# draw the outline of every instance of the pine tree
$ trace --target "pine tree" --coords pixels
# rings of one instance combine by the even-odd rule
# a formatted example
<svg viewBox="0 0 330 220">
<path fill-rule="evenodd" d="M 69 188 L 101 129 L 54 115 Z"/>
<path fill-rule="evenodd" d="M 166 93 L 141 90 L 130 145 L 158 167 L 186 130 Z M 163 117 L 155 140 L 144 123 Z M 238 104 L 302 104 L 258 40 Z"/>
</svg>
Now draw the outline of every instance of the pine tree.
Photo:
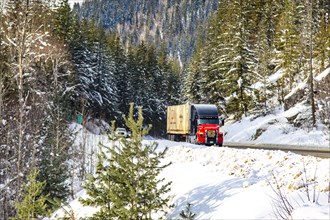
<svg viewBox="0 0 330 220">
<path fill-rule="evenodd" d="M 279 67 L 283 69 L 283 75 L 280 81 L 280 102 L 283 102 L 285 97 L 293 87 L 295 76 L 298 71 L 299 66 L 298 63 L 299 52 L 298 31 L 298 26 L 296 25 L 298 13 L 297 6 L 295 1 L 285 0 L 284 3 L 284 7 L 279 23 L 276 35 L 276 39 L 277 58 Z M 288 87 L 285 86 L 288 85 Z"/>
<path fill-rule="evenodd" d="M 209 79 L 215 79 L 224 94 L 216 95 L 219 97 L 227 97 L 226 109 L 228 113 L 234 113 L 237 118 L 239 118 L 249 110 L 253 105 L 251 92 L 252 76 L 254 71 L 255 53 L 252 49 L 252 44 L 249 40 L 253 37 L 249 23 L 251 16 L 251 6 L 246 1 L 238 0 L 233 1 L 223 1 L 219 9 L 217 17 L 215 18 L 211 27 L 207 44 L 208 51 L 212 51 L 215 55 L 207 62 L 204 61 L 206 66 L 210 67 L 206 73 L 208 79 L 206 84 L 205 88 L 212 87 L 215 86 L 213 81 Z"/>
<path fill-rule="evenodd" d="M 155 143 L 144 145 L 142 143 L 143 138 L 147 133 L 149 129 L 144 127 L 142 113 L 142 108 L 139 108 L 138 119 L 135 120 L 133 114 L 133 104 L 132 102 L 128 118 L 124 117 L 127 126 L 132 132 L 131 139 L 119 138 L 119 145 L 114 142 L 112 146 L 108 147 L 101 145 L 100 150 L 99 159 L 95 175 L 88 178 L 83 187 L 87 190 L 89 198 L 79 200 L 85 205 L 97 206 L 101 208 L 93 217 L 100 219 L 152 219 L 152 214 L 156 213 L 160 215 L 161 213 L 166 214 L 166 210 L 169 206 L 169 198 L 167 194 L 170 189 L 171 182 L 163 184 L 165 180 L 158 177 L 162 169 L 170 164 L 160 165 L 161 160 L 164 156 L 165 151 L 161 152 L 157 152 L 157 144 Z"/>
<path fill-rule="evenodd" d="M 35 168 L 30 171 L 30 173 L 28 177 L 28 183 L 23 184 L 23 192 L 22 196 L 23 200 L 20 202 L 16 202 L 15 206 L 17 210 L 16 219 L 22 219 L 31 220 L 44 217 L 49 214 L 47 211 L 47 207 L 46 203 L 48 199 L 48 195 L 42 195 L 42 192 L 44 188 L 46 183 L 37 181 L 37 178 L 38 172 Z"/>
<path fill-rule="evenodd" d="M 60 5 L 56 10 L 55 16 L 54 27 L 54 31 L 56 35 L 66 42 L 68 42 L 70 39 L 70 34 L 72 34 L 72 19 L 73 17 L 68 0 L 61 0 Z"/>
<path fill-rule="evenodd" d="M 330 19 L 329 21 L 330 15 L 329 16 L 330 7 L 330 3 L 326 1 L 323 1 L 323 4 L 319 3 L 319 9 L 314 11 L 314 14 L 317 14 L 318 19 L 317 20 L 318 26 L 318 30 L 315 35 L 315 46 L 314 50 L 315 50 L 316 57 L 314 57 L 318 60 L 319 64 L 320 62 L 318 72 L 322 72 L 326 67 L 326 66 L 330 64 Z M 328 11 L 326 10 L 327 8 L 328 6 Z"/>
<path fill-rule="evenodd" d="M 182 82 L 184 78 L 183 77 L 182 70 L 185 69 L 181 67 L 177 60 L 172 60 L 170 59 L 167 64 L 166 66 L 163 70 L 165 74 L 166 78 L 167 85 L 166 92 L 166 100 L 167 105 L 170 105 L 182 103 L 183 96 L 183 92 L 182 91 L 183 87 Z"/>
<path fill-rule="evenodd" d="M 183 95 L 185 96 L 186 101 L 188 101 L 192 103 L 201 103 L 205 100 L 203 100 L 204 96 L 202 94 L 202 89 L 205 87 L 202 81 L 203 78 L 202 75 L 205 71 L 206 70 L 202 71 L 202 60 L 204 52 L 203 47 L 203 42 L 201 36 L 199 39 L 198 37 L 198 42 L 196 46 L 195 52 L 191 60 L 191 61 L 187 67 L 184 71 L 185 78 L 183 87 L 184 89 Z"/>
<path fill-rule="evenodd" d="M 69 150 L 73 143 L 72 138 L 72 134 L 67 127 L 66 117 L 67 111 L 64 110 L 64 104 L 59 102 L 60 97 L 58 96 L 55 101 L 56 104 L 52 104 L 52 109 L 50 110 L 48 119 L 44 127 L 45 139 L 39 155 L 40 160 L 39 165 L 38 181 L 45 183 L 42 191 L 42 195 L 48 195 L 50 199 L 46 202 L 47 206 L 47 209 L 52 210 L 58 208 L 58 202 L 64 202 L 68 198 L 69 194 L 68 180 L 69 176 L 69 166 L 68 161 L 70 158 Z"/>
<path fill-rule="evenodd" d="M 274 84 L 273 86 L 268 77 L 273 73 L 275 65 L 273 57 L 274 55 L 274 48 L 273 41 L 275 28 L 276 18 L 276 6 L 272 0 L 265 1 L 260 1 L 257 9 L 260 17 L 257 22 L 257 32 L 255 45 L 257 58 L 256 71 L 254 77 L 254 82 L 261 86 L 254 90 L 254 95 L 256 96 L 257 106 L 256 105 L 257 110 L 261 110 L 261 109 L 265 112 L 267 112 L 271 106 L 269 101 L 274 91 Z"/>
<path fill-rule="evenodd" d="M 158 86 L 156 86 L 157 96 L 162 100 L 163 110 L 162 109 L 164 116 L 166 109 L 167 105 L 171 105 L 180 103 L 181 94 L 182 94 L 181 80 L 182 74 L 180 74 L 181 68 L 178 62 L 174 62 L 177 60 L 168 59 L 166 49 L 163 43 L 158 52 L 158 64 L 160 69 L 162 82 L 158 82 L 162 88 L 157 90 Z M 160 121 L 160 125 L 166 125 L 165 121 L 161 122 Z"/>
<path fill-rule="evenodd" d="M 121 44 L 120 39 L 118 35 L 114 33 L 109 33 L 106 44 L 108 53 L 110 57 L 113 62 L 112 73 L 113 71 L 113 77 L 108 81 L 112 81 L 113 86 L 111 88 L 116 91 L 112 92 L 112 97 L 116 97 L 115 101 L 116 105 L 115 111 L 116 115 L 120 116 L 127 113 L 129 108 L 129 104 L 131 96 L 130 74 L 127 67 L 127 59 L 123 48 Z M 116 117 L 118 124 L 122 124 L 123 122 L 120 117 Z"/>
<path fill-rule="evenodd" d="M 203 93 L 203 102 L 216 104 L 221 111 L 221 112 L 226 113 L 225 104 L 225 100 L 226 94 L 223 85 L 224 75 L 226 67 L 225 63 L 227 62 L 225 57 L 222 51 L 222 47 L 226 45 L 227 40 L 225 34 L 227 30 L 224 25 L 226 22 L 225 20 L 227 15 L 226 12 L 226 3 L 220 5 L 218 11 L 210 18 L 208 27 L 205 45 L 203 43 L 203 39 L 197 44 L 202 49 L 199 53 L 200 59 L 199 66 L 198 70 L 200 75 L 201 92 Z M 203 35 L 200 36 L 203 38 Z"/>
</svg>

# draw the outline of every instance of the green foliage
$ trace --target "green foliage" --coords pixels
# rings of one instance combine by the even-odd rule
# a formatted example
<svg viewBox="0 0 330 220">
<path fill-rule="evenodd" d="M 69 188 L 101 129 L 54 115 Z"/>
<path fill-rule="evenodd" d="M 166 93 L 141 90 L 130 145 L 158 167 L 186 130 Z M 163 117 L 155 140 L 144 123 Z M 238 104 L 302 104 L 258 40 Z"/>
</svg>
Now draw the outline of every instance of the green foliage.
<svg viewBox="0 0 330 220">
<path fill-rule="evenodd" d="M 320 63 L 319 66 L 320 66 L 318 70 L 319 72 L 323 71 L 326 67 L 326 63 L 330 61 L 330 26 L 329 13 L 330 5 L 329 1 L 328 3 L 323 2 L 324 6 L 320 4 L 320 8 L 318 9 L 319 13 L 319 18 L 317 26 L 319 26 L 319 31 L 315 33 L 315 56 Z M 325 8 L 329 8 L 327 13 Z"/>
<path fill-rule="evenodd" d="M 247 112 L 253 104 L 251 92 L 252 76 L 254 72 L 255 52 L 252 48 L 251 37 L 252 28 L 250 26 L 252 10 L 251 6 L 247 3 L 243 1 L 223 1 L 219 7 L 218 11 L 210 20 L 206 41 L 204 47 L 201 42 L 197 51 L 197 55 L 193 57 L 189 70 L 188 79 L 188 98 L 192 101 L 214 103 L 223 108 L 223 104 L 225 97 L 234 96 L 235 99 L 228 99 L 228 105 L 237 105 L 233 108 L 225 108 L 226 113 L 233 113 L 239 117 Z M 233 100 L 237 103 L 229 103 Z"/>
<path fill-rule="evenodd" d="M 284 75 L 281 81 L 281 85 L 283 90 L 287 83 L 289 86 L 289 90 L 291 90 L 293 85 L 295 75 L 299 72 L 298 65 L 299 53 L 301 50 L 299 47 L 299 34 L 298 36 L 299 26 L 297 25 L 298 13 L 297 6 L 294 1 L 286 0 L 284 3 L 284 9 L 280 17 L 279 23 L 277 27 L 276 40 L 276 49 L 281 52 L 277 53 L 278 61 L 278 65 L 283 69 Z"/>
<path fill-rule="evenodd" d="M 306 79 L 310 53 L 312 53 L 314 66 L 321 71 L 329 64 L 330 60 L 326 58 L 329 53 L 329 17 L 326 13 L 330 5 L 324 1 L 306 1 L 285 0 L 281 1 L 261 0 L 248 1 L 234 0 L 223 0 L 219 5 L 218 9 L 210 18 L 203 34 L 198 37 L 195 52 L 185 70 L 185 100 L 200 103 L 215 103 L 223 113 L 232 115 L 238 119 L 249 112 L 265 111 L 279 104 L 283 104 L 285 97 L 297 83 Z M 276 72 L 280 77 L 277 81 L 269 80 L 270 76 Z M 315 36 L 311 43 L 308 36 Z M 279 103 L 270 98 L 276 96 Z M 309 19 L 311 12 L 313 19 Z"/>
<path fill-rule="evenodd" d="M 4 111 L 1 115 L 1 121 L 6 122 L 10 120 L 10 123 L 1 123 L 0 134 L 1 139 L 0 154 L 0 159 L 5 165 L 0 168 L 1 182 L 11 180 L 6 188 L 1 194 L 2 207 L 0 211 L 0 219 L 8 219 L 15 215 L 14 201 L 19 201 L 23 194 L 22 189 L 23 176 L 31 172 L 31 167 L 38 166 L 41 159 L 40 155 L 46 145 L 49 135 L 59 136 L 63 135 L 64 130 L 56 130 L 57 134 L 47 132 L 54 132 L 48 124 L 55 123 L 55 117 L 50 116 L 50 109 L 54 108 L 53 104 L 55 93 L 66 90 L 72 81 L 67 79 L 71 76 L 67 60 L 65 46 L 56 38 L 50 35 L 54 28 L 54 11 L 43 1 L 7 0 L 6 10 L 1 15 L 1 60 L 0 64 L 1 72 L 0 83 L 2 88 L 0 92 L 0 108 Z M 66 100 L 69 93 L 59 95 L 61 100 Z M 42 194 L 48 186 L 44 186 L 41 194 L 45 197 L 48 193 Z M 46 181 L 45 185 L 53 183 Z M 42 167 L 39 174 L 43 172 Z M 58 170 L 63 172 L 63 168 Z"/>
<path fill-rule="evenodd" d="M 23 191 L 22 198 L 23 198 L 21 202 L 17 202 L 15 205 L 17 212 L 15 219 L 23 219 L 30 220 L 44 217 L 49 214 L 47 210 L 47 206 L 46 203 L 48 199 L 48 195 L 42 195 L 42 192 L 46 184 L 45 182 L 41 182 L 37 181 L 37 178 L 38 172 L 36 169 L 32 169 L 28 177 L 28 183 L 23 184 Z"/>
<path fill-rule="evenodd" d="M 100 207 L 100 210 L 93 217 L 97 219 L 152 219 L 152 214 L 157 212 L 157 215 L 165 214 L 169 205 L 169 198 L 167 194 L 170 190 L 171 182 L 164 183 L 164 179 L 159 178 L 159 174 L 163 168 L 170 164 L 161 164 L 161 160 L 164 156 L 165 151 L 161 152 L 157 152 L 157 144 L 153 143 L 144 145 L 142 143 L 143 138 L 148 132 L 150 127 L 144 128 L 142 112 L 142 108 L 139 108 L 138 117 L 135 121 L 133 114 L 134 107 L 131 102 L 129 116 L 124 118 L 127 127 L 132 131 L 130 139 L 115 137 L 113 132 L 114 126 L 113 121 L 112 132 L 109 138 L 113 140 L 112 145 L 108 147 L 103 145 L 100 146 L 100 153 L 95 175 L 89 176 L 84 186 L 90 198 L 80 200 L 82 204 L 87 205 Z"/>
<path fill-rule="evenodd" d="M 67 181 L 69 176 L 68 167 L 66 163 L 68 156 L 67 150 L 55 149 L 51 149 L 52 145 L 47 145 L 46 149 L 43 150 L 42 154 L 42 158 L 40 164 L 40 171 L 38 177 L 39 180 L 45 182 L 44 189 L 43 187 L 42 194 L 47 195 L 52 199 L 46 202 L 47 206 L 47 209 L 53 210 L 57 209 L 60 203 L 58 202 L 53 202 L 56 200 L 57 201 L 63 202 L 68 198 L 69 194 L 69 189 Z"/>
<path fill-rule="evenodd" d="M 63 202 L 68 198 L 69 194 L 68 180 L 69 176 L 69 166 L 67 162 L 70 157 L 70 148 L 73 144 L 73 134 L 68 128 L 66 118 L 67 109 L 66 108 L 67 100 L 63 99 L 60 94 L 55 94 L 48 110 L 48 116 L 42 130 L 44 138 L 42 146 L 38 155 L 39 160 L 38 167 L 40 171 L 38 174 L 38 180 L 46 183 L 41 193 L 44 195 L 48 195 L 51 199 L 47 201 L 47 207 L 50 211 L 58 208 L 61 202 Z"/>
<path fill-rule="evenodd" d="M 205 64 L 202 61 L 203 55 L 202 42 L 200 39 L 196 46 L 196 52 L 192 58 L 192 59 L 189 66 L 184 72 L 185 73 L 184 90 L 183 94 L 187 100 L 193 103 L 200 103 L 203 99 L 205 97 L 202 97 L 201 91 L 203 87 L 202 75 L 203 71 L 202 72 L 203 66 L 201 65 Z"/>
<path fill-rule="evenodd" d="M 156 47 L 142 43 L 136 47 L 128 44 L 125 51 L 118 34 L 103 30 L 101 25 L 98 20 L 82 18 L 81 20 L 74 20 L 72 23 L 72 37 L 69 42 L 72 59 L 77 82 L 76 92 L 77 96 L 76 101 L 77 110 L 81 111 L 81 103 L 84 103 L 84 108 L 89 112 L 92 117 L 102 118 L 109 121 L 115 119 L 119 125 L 125 124 L 120 116 L 129 112 L 129 103 L 133 101 L 138 105 L 145 106 L 143 112 L 146 122 L 154 125 L 150 133 L 153 135 L 164 135 L 165 131 L 166 107 L 169 103 L 177 102 L 179 99 L 180 81 L 176 63 L 171 60 L 166 59 L 166 51 L 159 51 Z"/>
<path fill-rule="evenodd" d="M 70 39 L 70 34 L 72 34 L 72 28 L 73 24 L 72 23 L 73 17 L 68 0 L 61 0 L 60 5 L 56 10 L 54 22 L 54 31 L 56 35 L 66 42 Z"/>
</svg>

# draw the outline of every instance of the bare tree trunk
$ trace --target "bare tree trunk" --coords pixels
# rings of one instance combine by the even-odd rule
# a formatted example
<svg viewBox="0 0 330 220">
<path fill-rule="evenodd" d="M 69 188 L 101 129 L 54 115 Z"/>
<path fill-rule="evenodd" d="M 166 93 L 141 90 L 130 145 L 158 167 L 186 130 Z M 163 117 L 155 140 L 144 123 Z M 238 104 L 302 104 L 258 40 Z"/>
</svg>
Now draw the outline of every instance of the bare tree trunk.
<svg viewBox="0 0 330 220">
<path fill-rule="evenodd" d="M 18 176 L 17 181 L 17 192 L 20 192 L 21 184 L 23 173 L 23 165 L 22 161 L 24 157 L 24 153 L 23 144 L 25 130 L 24 123 L 24 119 L 26 103 L 28 96 L 24 97 L 24 75 L 27 56 L 26 54 L 27 46 L 28 19 L 29 13 L 29 0 L 27 0 L 26 3 L 25 9 L 22 8 L 22 13 L 23 13 L 20 27 L 19 28 L 16 33 L 17 45 L 17 56 L 18 60 L 17 67 L 17 77 L 18 95 L 19 101 L 18 99 L 19 110 L 18 115 L 19 113 L 18 122 L 18 134 L 17 157 L 17 172 Z M 15 198 L 19 200 L 19 195 Z"/>
<path fill-rule="evenodd" d="M 56 150 L 59 150 L 60 136 L 60 114 L 59 103 L 56 103 L 56 107 L 55 105 L 56 111 L 55 110 L 56 117 Z M 56 97 L 58 95 L 58 58 L 55 57 L 52 61 L 53 63 L 53 67 L 54 85 L 54 91 L 55 95 Z M 57 101 L 57 97 L 54 98 L 56 98 Z"/>
<path fill-rule="evenodd" d="M 310 48 L 310 63 L 309 61 L 310 69 L 310 98 L 312 114 L 312 124 L 314 128 L 316 124 L 316 119 L 315 114 L 316 110 L 315 108 L 314 93 L 314 89 L 313 64 L 313 40 L 312 42 L 313 36 L 313 0 L 310 0 L 310 31 L 309 35 L 310 39 L 309 38 Z"/>
<path fill-rule="evenodd" d="M 2 47 L 2 33 L 0 33 L 0 54 L 1 52 L 0 59 L 0 123 L 2 123 L 2 113 L 3 105 L 4 87 L 4 79 L 3 74 L 4 62 L 2 54 L 3 54 Z M 0 25 L 2 25 L 2 8 L 0 8 Z"/>
<path fill-rule="evenodd" d="M 18 83 L 19 103 L 19 111 L 18 134 L 19 135 L 18 139 L 17 160 L 17 172 L 20 177 L 21 174 L 21 168 L 22 152 L 23 138 L 24 134 L 23 127 L 24 104 L 23 91 L 23 76 L 24 72 L 23 67 L 23 53 L 24 42 L 20 42 L 20 46 L 18 49 Z M 20 186 L 20 179 L 22 178 L 18 178 L 18 186 Z M 25 31 L 25 28 L 23 28 L 23 32 L 22 35 Z M 21 40 L 25 40 L 23 36 Z"/>
<path fill-rule="evenodd" d="M 3 61 L 1 57 L 0 60 L 1 58 L 0 63 L 0 123 L 2 123 L 2 117 L 3 101 L 4 90 L 3 86 L 4 88 L 3 73 Z M 0 53 L 1 51 L 1 34 L 0 36 Z"/>
</svg>

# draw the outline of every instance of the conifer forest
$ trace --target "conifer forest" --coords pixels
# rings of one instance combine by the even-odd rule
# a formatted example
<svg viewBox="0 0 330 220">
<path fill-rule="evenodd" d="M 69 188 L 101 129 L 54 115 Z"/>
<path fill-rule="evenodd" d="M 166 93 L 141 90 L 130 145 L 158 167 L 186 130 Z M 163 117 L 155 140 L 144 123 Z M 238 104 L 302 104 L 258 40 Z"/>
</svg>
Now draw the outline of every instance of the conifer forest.
<svg viewBox="0 0 330 220">
<path fill-rule="evenodd" d="M 61 203 L 73 197 L 72 184 L 74 178 L 85 179 L 87 172 L 84 168 L 84 149 L 71 149 L 75 134 L 67 126 L 72 122 L 86 123 L 90 120 L 101 119 L 110 124 L 113 119 L 118 126 L 125 126 L 123 115 L 128 115 L 132 101 L 136 112 L 141 105 L 145 125 L 152 125 L 149 135 L 160 137 L 166 137 L 166 109 L 168 105 L 187 103 L 214 103 L 223 115 L 238 120 L 250 114 L 266 114 L 279 105 L 289 108 L 296 103 L 302 101 L 311 108 L 309 116 L 305 121 L 306 126 L 315 126 L 316 122 L 329 123 L 330 111 L 330 79 L 316 83 L 314 78 L 330 66 L 330 1 L 326 0 L 154 0 L 87 0 L 81 4 L 70 5 L 68 0 L 7 0 L 0 3 L 0 219 L 24 218 L 24 202 L 18 203 L 29 196 L 33 196 L 25 186 L 28 181 L 41 191 L 35 197 L 40 203 L 34 216 L 42 217 L 59 208 Z M 301 83 L 306 83 L 295 94 L 291 93 Z M 27 200 L 25 208 L 32 203 Z M 52 201 L 44 198 L 51 197 Z"/>
</svg>

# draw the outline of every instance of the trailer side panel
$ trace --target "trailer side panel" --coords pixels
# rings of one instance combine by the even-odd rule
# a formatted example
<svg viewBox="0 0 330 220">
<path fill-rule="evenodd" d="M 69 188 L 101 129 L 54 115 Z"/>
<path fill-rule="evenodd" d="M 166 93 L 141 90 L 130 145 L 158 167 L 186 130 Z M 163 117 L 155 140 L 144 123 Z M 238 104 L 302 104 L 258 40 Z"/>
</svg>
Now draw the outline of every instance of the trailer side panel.
<svg viewBox="0 0 330 220">
<path fill-rule="evenodd" d="M 182 105 L 168 106 L 167 111 L 167 133 L 170 134 L 180 134 L 184 135 L 190 133 L 190 112 L 191 106 L 188 104 L 184 104 Z"/>
</svg>

